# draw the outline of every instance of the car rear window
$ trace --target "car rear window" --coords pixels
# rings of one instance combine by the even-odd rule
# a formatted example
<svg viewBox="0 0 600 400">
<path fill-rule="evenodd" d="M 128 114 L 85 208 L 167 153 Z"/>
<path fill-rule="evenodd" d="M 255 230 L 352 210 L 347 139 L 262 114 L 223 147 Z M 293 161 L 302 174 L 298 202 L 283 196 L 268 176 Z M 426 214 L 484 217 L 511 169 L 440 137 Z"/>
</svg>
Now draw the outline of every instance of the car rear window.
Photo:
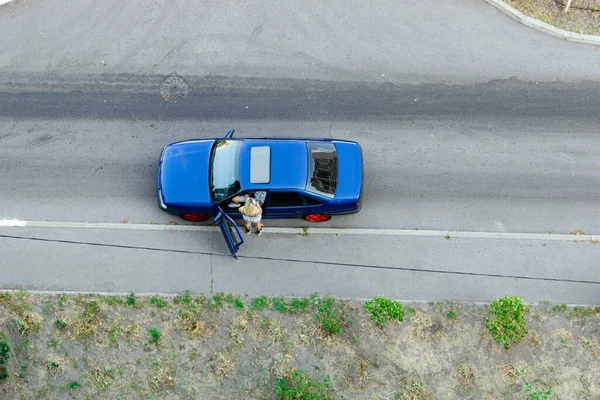
<svg viewBox="0 0 600 400">
<path fill-rule="evenodd" d="M 307 191 L 328 197 L 333 198 L 337 189 L 338 175 L 338 160 L 335 146 L 331 143 L 325 143 L 311 142 L 307 144 L 309 161 L 308 162 L 309 167 L 308 174 L 308 179 L 306 187 Z"/>
</svg>

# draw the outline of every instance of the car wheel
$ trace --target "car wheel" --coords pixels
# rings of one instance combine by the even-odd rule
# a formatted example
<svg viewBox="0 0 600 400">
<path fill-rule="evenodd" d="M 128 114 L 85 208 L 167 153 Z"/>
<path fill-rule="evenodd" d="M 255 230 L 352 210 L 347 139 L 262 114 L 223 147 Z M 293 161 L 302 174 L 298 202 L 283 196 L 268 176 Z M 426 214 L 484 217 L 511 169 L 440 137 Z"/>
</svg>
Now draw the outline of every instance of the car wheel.
<svg viewBox="0 0 600 400">
<path fill-rule="evenodd" d="M 208 219 L 208 215 L 204 214 L 186 213 L 188 214 L 183 214 L 182 217 L 183 219 L 192 222 L 200 222 L 204 221 Z"/>
<path fill-rule="evenodd" d="M 318 222 L 316 223 L 325 222 L 332 218 L 331 217 L 330 215 L 326 214 L 308 214 L 304 216 L 304 219 L 310 222 Z"/>
</svg>

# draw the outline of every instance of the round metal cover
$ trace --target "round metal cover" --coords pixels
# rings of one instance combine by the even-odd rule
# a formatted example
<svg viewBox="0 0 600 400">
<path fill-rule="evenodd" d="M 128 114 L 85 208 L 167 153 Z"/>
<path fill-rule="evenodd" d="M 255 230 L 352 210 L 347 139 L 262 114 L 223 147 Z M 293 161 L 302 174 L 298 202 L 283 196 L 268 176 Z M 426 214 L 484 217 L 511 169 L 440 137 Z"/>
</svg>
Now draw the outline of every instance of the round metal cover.
<svg viewBox="0 0 600 400">
<path fill-rule="evenodd" d="M 175 103 L 182 100 L 187 96 L 189 89 L 187 82 L 182 78 L 178 76 L 169 77 L 161 84 L 160 89 L 161 96 L 168 102 Z"/>
</svg>

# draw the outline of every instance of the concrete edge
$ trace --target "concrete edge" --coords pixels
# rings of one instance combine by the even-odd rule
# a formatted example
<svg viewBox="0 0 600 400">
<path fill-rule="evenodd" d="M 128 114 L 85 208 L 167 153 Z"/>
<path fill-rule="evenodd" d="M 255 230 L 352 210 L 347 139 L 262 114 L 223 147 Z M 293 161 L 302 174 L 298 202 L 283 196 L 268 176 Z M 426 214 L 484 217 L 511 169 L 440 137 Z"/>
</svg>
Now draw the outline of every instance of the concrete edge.
<svg viewBox="0 0 600 400">
<path fill-rule="evenodd" d="M 72 295 L 87 295 L 92 294 L 100 296 L 120 296 L 124 297 L 130 295 L 131 292 L 117 292 L 95 291 L 82 291 L 38 290 L 16 289 L 4 289 L 0 288 L 1 292 L 17 293 L 23 291 L 36 295 L 59 295 L 63 294 Z M 434 301 L 452 304 L 460 304 L 480 306 L 485 306 L 490 305 L 492 301 L 474 301 L 452 300 L 436 300 Z M 150 297 L 155 296 L 173 298 L 179 296 L 182 292 L 171 293 L 159 292 L 145 292 L 141 293 L 134 293 L 136 297 Z M 391 299 L 409 304 L 431 304 L 430 300 L 393 299 Z M 373 298 L 366 298 L 336 297 L 336 299 L 341 300 L 368 301 Z M 307 296 L 281 296 L 275 293 L 266 293 L 264 294 L 273 297 L 284 297 L 290 299 L 298 298 Z M 568 303 L 567 307 L 585 307 L 596 304 Z M 539 306 L 546 303 L 542 301 L 536 302 L 524 302 L 525 306 Z M 233 293 L 242 296 L 246 296 L 250 298 L 255 298 L 260 295 L 251 295 L 240 293 Z M 214 292 L 192 292 L 192 294 L 197 294 L 201 293 L 210 294 Z M 561 304 L 559 303 L 550 303 L 553 304 Z"/>
<path fill-rule="evenodd" d="M 402 229 L 339 228 L 330 228 L 308 227 L 301 228 L 265 227 L 264 234 L 285 234 L 305 236 L 310 235 L 328 235 L 332 236 L 349 235 L 380 236 L 425 237 L 433 237 L 449 239 L 461 238 L 466 239 L 489 239 L 529 241 L 533 240 L 542 241 L 587 242 L 597 244 L 600 240 L 600 235 L 582 234 L 584 235 L 541 233 L 482 232 L 438 230 Z M 43 221 L 0 220 L 0 228 L 39 228 L 72 229 L 117 230 L 173 231 L 216 232 L 220 229 L 216 226 L 202 225 L 179 225 L 159 224 L 105 223 Z"/>
<path fill-rule="evenodd" d="M 596 45 L 600 45 L 600 36 L 581 34 L 560 29 L 554 26 L 527 16 L 504 2 L 503 0 L 484 0 L 489 4 L 501 12 L 520 23 L 524 25 L 542 32 L 567 41 Z"/>
</svg>

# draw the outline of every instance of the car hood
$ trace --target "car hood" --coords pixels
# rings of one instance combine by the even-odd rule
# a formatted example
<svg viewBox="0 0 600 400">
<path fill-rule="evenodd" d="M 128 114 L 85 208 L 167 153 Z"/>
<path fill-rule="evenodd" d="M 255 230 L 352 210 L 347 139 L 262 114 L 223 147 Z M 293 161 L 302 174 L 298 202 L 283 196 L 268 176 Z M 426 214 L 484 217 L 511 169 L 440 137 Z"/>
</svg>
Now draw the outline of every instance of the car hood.
<svg viewBox="0 0 600 400">
<path fill-rule="evenodd" d="M 165 148 L 160 166 L 160 175 L 159 188 L 161 189 L 164 203 L 168 206 L 197 206 L 211 204 L 209 185 L 209 165 L 212 146 L 216 140 L 209 140 L 195 140 L 170 144 Z"/>
</svg>

